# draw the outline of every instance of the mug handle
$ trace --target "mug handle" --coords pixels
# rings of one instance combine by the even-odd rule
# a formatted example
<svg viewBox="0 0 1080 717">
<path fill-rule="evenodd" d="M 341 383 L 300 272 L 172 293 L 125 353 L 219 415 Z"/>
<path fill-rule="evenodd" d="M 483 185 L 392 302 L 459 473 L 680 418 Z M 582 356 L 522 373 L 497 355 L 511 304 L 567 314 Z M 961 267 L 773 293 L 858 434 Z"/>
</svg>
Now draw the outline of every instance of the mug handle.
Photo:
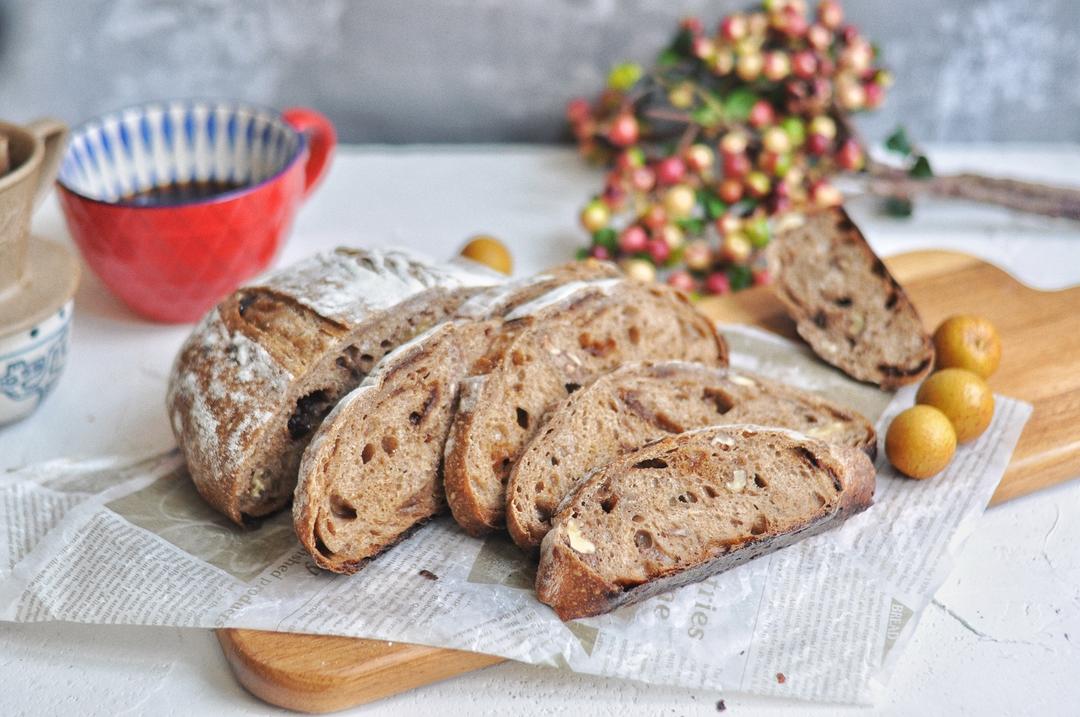
<svg viewBox="0 0 1080 717">
<path fill-rule="evenodd" d="M 34 205 L 35 209 L 46 196 L 46 191 L 55 181 L 63 151 L 66 144 L 69 132 L 67 125 L 61 121 L 53 118 L 39 118 L 25 125 L 28 130 L 44 143 L 45 152 L 35 196 Z"/>
<path fill-rule="evenodd" d="M 332 123 L 322 114 L 314 110 L 306 108 L 289 108 L 282 113 L 284 120 L 299 132 L 305 135 L 309 144 L 309 152 L 305 167 L 305 177 L 304 198 L 308 196 L 323 178 L 327 169 L 337 143 L 336 132 Z"/>
</svg>

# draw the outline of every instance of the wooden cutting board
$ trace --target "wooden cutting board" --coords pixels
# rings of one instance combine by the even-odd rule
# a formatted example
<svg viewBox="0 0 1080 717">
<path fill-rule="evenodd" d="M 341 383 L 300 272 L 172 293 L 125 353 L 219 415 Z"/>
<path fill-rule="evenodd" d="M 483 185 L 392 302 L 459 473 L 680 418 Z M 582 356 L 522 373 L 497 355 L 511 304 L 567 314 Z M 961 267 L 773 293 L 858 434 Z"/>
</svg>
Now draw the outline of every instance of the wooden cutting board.
<svg viewBox="0 0 1080 717">
<path fill-rule="evenodd" d="M 975 313 L 988 317 L 999 329 L 1004 346 L 1000 370 L 989 381 L 996 392 L 1033 403 L 1035 409 L 1021 437 L 1009 467 L 991 501 L 992 505 L 1080 476 L 1080 320 L 1080 286 L 1057 292 L 1040 292 L 1024 286 L 998 268 L 968 256 L 946 252 L 915 252 L 891 258 L 885 262 L 908 292 L 927 326 L 932 328 L 953 313 Z M 414 645 L 347 638 L 228 629 L 218 631 L 219 641 L 239 681 L 255 695 L 272 704 L 307 712 L 328 712 L 368 702 L 503 661 L 502 658 Z M 768 289 L 756 288 L 728 297 L 702 300 L 700 309 L 715 320 L 756 325 L 794 339 L 794 327 Z"/>
</svg>

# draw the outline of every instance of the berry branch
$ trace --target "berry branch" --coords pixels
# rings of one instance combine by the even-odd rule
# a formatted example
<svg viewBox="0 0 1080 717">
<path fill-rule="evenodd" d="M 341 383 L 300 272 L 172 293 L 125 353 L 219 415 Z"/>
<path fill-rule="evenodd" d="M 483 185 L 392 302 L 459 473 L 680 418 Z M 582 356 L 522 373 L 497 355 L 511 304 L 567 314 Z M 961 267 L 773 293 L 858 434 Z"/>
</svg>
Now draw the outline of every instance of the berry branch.
<svg viewBox="0 0 1080 717">
<path fill-rule="evenodd" d="M 969 199 L 1052 216 L 1080 218 L 1080 191 L 974 175 L 934 176 L 928 159 L 899 130 L 886 144 L 901 156 L 903 167 L 870 160 L 851 120 L 853 114 L 880 106 L 892 77 L 877 64 L 877 51 L 852 25 L 846 25 L 838 0 L 822 0 L 809 18 L 805 0 L 766 0 L 758 10 L 725 16 L 711 33 L 696 17 L 683 20 L 671 44 L 661 51 L 649 72 L 633 62 L 617 65 L 609 74 L 607 86 L 594 102 L 579 98 L 568 103 L 567 116 L 583 158 L 608 167 L 604 189 L 583 208 L 580 220 L 592 239 L 579 255 L 619 260 L 629 275 L 651 281 L 662 271 L 669 283 L 689 293 L 721 294 L 770 280 L 760 252 L 770 242 L 772 219 L 786 212 L 838 205 L 844 198 L 830 180 L 840 172 L 858 172 L 868 193 L 886 198 L 886 209 L 895 214 L 910 214 L 912 198 L 924 194 Z"/>
</svg>

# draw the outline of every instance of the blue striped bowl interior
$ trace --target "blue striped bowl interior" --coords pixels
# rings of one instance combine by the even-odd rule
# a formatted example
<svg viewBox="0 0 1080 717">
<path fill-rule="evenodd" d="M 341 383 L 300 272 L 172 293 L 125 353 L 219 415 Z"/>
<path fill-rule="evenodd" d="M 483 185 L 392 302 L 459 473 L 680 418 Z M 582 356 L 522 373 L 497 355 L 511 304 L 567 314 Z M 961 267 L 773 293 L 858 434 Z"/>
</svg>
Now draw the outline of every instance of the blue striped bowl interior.
<svg viewBox="0 0 1080 717">
<path fill-rule="evenodd" d="M 128 108 L 90 121 L 73 131 L 58 176 L 60 183 L 73 192 L 95 200 L 117 202 L 132 194 L 168 184 L 209 181 L 253 185 L 271 178 L 286 168 L 303 148 L 303 138 L 274 111 L 233 102 L 217 101 L 175 101 Z"/>
</svg>

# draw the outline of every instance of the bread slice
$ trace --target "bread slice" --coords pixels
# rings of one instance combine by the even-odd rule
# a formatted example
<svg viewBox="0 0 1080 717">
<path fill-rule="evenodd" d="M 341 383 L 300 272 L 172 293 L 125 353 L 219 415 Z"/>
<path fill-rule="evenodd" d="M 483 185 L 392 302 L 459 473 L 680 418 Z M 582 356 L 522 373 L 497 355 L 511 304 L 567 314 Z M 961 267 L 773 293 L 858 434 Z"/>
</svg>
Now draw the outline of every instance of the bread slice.
<svg viewBox="0 0 1080 717">
<path fill-rule="evenodd" d="M 776 277 L 774 290 L 796 323 L 797 332 L 821 358 L 858 380 L 877 384 L 887 390 L 918 381 L 932 368 L 934 355 L 932 341 L 905 292 L 870 248 L 862 234 L 843 209 L 839 207 L 809 215 L 800 223 L 780 232 L 768 251 L 769 260 Z"/>
<path fill-rule="evenodd" d="M 463 380 L 459 410 L 447 442 L 444 465 L 447 496 L 454 517 L 469 534 L 480 535 L 503 524 L 505 512 L 505 487 L 512 467 L 553 406 L 592 379 L 624 363 L 646 359 L 682 358 L 715 366 L 727 365 L 727 346 L 710 321 L 694 309 L 683 295 L 662 285 L 645 285 L 630 281 L 609 281 L 577 286 L 567 286 L 511 313 L 506 320 L 526 322 L 512 340 L 485 358 L 488 373 Z"/>
<path fill-rule="evenodd" d="M 615 460 L 580 484 L 561 505 L 542 544 L 536 585 L 539 600 L 553 607 L 563 621 L 600 614 L 706 578 L 834 526 L 871 505 L 876 480 L 873 464 L 864 452 L 854 447 L 826 443 L 791 431 L 748 425 L 734 425 L 694 430 L 663 439 Z"/>
<path fill-rule="evenodd" d="M 293 509 L 295 530 L 319 566 L 344 574 L 356 571 L 363 561 L 402 538 L 412 527 L 445 508 L 441 477 L 442 450 L 456 407 L 459 382 L 496 341 L 507 341 L 522 322 L 463 319 L 441 324 L 388 354 L 358 388 L 345 397 L 319 427 L 301 462 Z M 457 315 L 475 317 L 502 314 L 563 283 L 619 275 L 613 265 L 594 261 L 561 265 L 534 277 L 481 291 L 455 311 Z"/>
<path fill-rule="evenodd" d="M 512 470 L 507 488 L 507 527 L 514 541 L 524 549 L 536 549 L 550 527 L 550 518 L 557 506 L 582 476 L 651 441 L 686 430 L 724 424 L 756 424 L 797 430 L 810 436 L 858 448 L 872 457 L 876 454 L 876 434 L 868 420 L 856 412 L 799 389 L 747 373 L 679 361 L 631 363 L 599 378 L 563 400 L 528 446 Z"/>
<path fill-rule="evenodd" d="M 450 265 L 434 266 L 406 252 L 341 248 L 309 258 L 234 292 L 207 315 L 183 345 L 171 372 L 167 401 L 172 427 L 198 491 L 209 503 L 237 523 L 278 510 L 291 500 L 302 451 L 321 421 L 343 395 L 355 388 L 384 354 L 447 317 L 480 287 L 494 283 L 492 277 Z"/>
<path fill-rule="evenodd" d="M 445 506 L 440 471 L 442 450 L 456 407 L 458 384 L 473 357 L 481 353 L 498 322 L 455 321 L 441 324 L 386 356 L 364 382 L 333 409 L 304 453 L 293 507 L 295 532 L 319 566 L 340 573 L 356 572 L 362 562 L 399 540 L 414 526 L 441 511 Z"/>
</svg>

